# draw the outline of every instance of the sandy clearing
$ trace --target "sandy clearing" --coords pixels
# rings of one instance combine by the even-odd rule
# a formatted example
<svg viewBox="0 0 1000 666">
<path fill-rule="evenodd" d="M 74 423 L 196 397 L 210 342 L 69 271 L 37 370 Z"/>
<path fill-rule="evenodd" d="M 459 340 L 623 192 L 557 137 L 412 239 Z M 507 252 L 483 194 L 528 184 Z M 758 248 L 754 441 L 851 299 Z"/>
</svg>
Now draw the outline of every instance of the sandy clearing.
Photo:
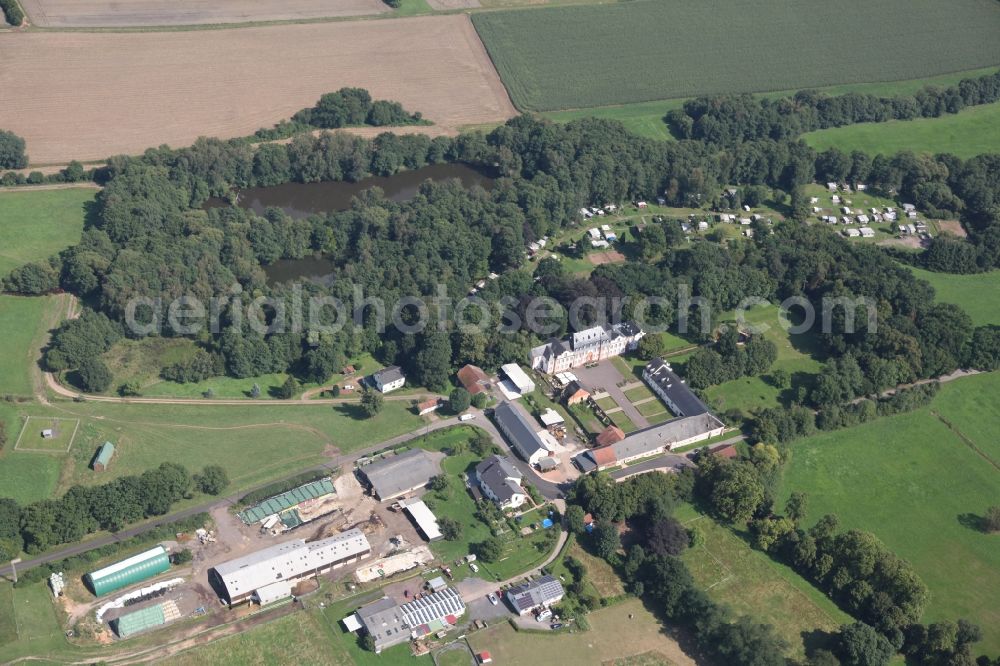
<svg viewBox="0 0 1000 666">
<path fill-rule="evenodd" d="M 63 164 L 71 160 L 98 160 L 114 154 L 135 153 L 160 144 L 185 146 L 200 136 L 236 137 L 274 123 L 313 103 L 321 94 L 346 86 L 366 87 L 376 99 L 393 99 L 435 122 L 439 133 L 465 125 L 502 121 L 517 114 L 467 15 L 450 15 L 373 21 L 295 24 L 237 29 L 151 33 L 34 32 L 0 34 L 0 126 L 25 137 L 32 164 Z"/>
<path fill-rule="evenodd" d="M 222 0 L 187 0 L 181 3 L 169 0 L 66 0 L 20 0 L 31 24 L 42 27 L 125 27 L 241 23 L 286 20 L 300 20 L 376 14 L 391 11 L 382 0 Z"/>
</svg>

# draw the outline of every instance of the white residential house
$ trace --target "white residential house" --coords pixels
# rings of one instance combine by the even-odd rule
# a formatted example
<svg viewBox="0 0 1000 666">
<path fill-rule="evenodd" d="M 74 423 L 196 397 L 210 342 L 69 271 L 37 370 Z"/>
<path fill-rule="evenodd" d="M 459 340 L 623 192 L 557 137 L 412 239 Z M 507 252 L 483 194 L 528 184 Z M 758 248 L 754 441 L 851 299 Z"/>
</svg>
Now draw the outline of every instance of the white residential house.
<svg viewBox="0 0 1000 666">
<path fill-rule="evenodd" d="M 405 384 L 405 376 L 402 370 L 399 366 L 389 366 L 373 374 L 372 379 L 377 389 L 384 394 L 402 388 Z"/>
<path fill-rule="evenodd" d="M 476 467 L 476 479 L 483 494 L 504 509 L 516 509 L 525 503 L 528 498 L 527 493 L 522 486 L 523 475 L 507 457 L 493 455 L 479 463 Z"/>
</svg>

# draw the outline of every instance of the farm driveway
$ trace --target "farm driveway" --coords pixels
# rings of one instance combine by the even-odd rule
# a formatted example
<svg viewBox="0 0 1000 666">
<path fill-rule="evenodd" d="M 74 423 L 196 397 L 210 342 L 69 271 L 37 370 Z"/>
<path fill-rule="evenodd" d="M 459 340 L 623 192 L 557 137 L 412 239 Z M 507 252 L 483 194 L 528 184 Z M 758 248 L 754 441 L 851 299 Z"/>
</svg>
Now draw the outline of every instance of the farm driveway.
<svg viewBox="0 0 1000 666">
<path fill-rule="evenodd" d="M 397 101 L 435 123 L 433 132 L 456 131 L 459 126 L 503 121 L 517 114 L 467 14 L 412 18 L 268 26 L 235 29 L 153 32 L 13 32 L 0 34 L 0 126 L 25 138 L 32 165 L 98 160 L 117 154 L 136 154 L 163 143 L 176 147 L 188 145 L 200 136 L 228 138 L 246 135 L 277 122 L 314 103 L 323 94 L 347 85 L 367 88 L 374 98 Z"/>
</svg>

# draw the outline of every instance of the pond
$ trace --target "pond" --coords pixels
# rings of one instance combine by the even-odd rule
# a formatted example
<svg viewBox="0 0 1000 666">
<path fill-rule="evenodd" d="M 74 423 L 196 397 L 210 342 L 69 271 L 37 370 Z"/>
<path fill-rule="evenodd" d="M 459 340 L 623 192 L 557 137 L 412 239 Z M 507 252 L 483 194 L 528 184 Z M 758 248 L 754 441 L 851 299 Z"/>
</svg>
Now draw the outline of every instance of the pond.
<svg viewBox="0 0 1000 666">
<path fill-rule="evenodd" d="M 420 185 L 428 179 L 437 181 L 456 178 L 466 187 L 477 185 L 489 190 L 494 180 L 483 169 L 460 163 L 431 165 L 410 171 L 404 171 L 389 177 L 369 177 L 357 182 L 335 181 L 308 183 L 288 183 L 275 186 L 248 188 L 240 191 L 238 205 L 261 215 L 268 206 L 280 208 L 293 218 L 300 219 L 313 214 L 345 210 L 350 207 L 352 198 L 367 189 L 378 187 L 383 190 L 387 199 L 398 202 L 407 201 L 415 196 Z M 205 203 L 206 208 L 230 206 L 227 201 L 214 197 Z"/>
</svg>

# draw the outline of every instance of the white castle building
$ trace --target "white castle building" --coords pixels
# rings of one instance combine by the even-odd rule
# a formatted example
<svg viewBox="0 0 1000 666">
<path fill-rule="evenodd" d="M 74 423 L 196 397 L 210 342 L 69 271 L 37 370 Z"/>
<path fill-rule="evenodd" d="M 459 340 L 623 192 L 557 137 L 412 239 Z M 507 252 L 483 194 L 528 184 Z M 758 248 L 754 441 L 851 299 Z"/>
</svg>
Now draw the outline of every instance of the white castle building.
<svg viewBox="0 0 1000 666">
<path fill-rule="evenodd" d="M 645 333 L 634 322 L 624 322 L 618 324 L 597 326 L 574 333 L 565 340 L 552 339 L 548 343 L 531 349 L 531 368 L 549 374 L 553 374 L 620 355 L 635 348 Z"/>
</svg>

